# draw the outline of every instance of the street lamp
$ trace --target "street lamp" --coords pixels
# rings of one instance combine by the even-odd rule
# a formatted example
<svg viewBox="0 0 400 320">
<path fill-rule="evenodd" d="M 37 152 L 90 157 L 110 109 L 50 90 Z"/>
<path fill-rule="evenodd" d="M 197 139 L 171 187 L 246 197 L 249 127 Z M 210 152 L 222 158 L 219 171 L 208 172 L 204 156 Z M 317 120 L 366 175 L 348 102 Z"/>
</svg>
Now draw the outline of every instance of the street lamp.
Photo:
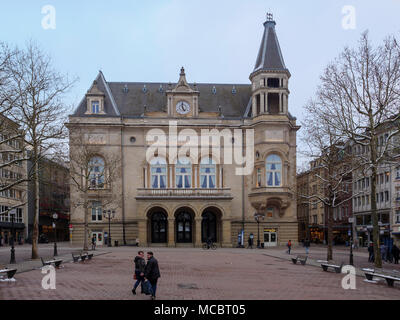
<svg viewBox="0 0 400 320">
<path fill-rule="evenodd" d="M 261 249 L 259 248 L 261 247 L 260 244 L 260 230 L 259 228 L 260 220 L 264 220 L 265 215 L 260 213 L 255 213 L 254 217 L 257 223 L 258 227 L 258 231 L 257 248 Z"/>
<path fill-rule="evenodd" d="M 11 253 L 10 264 L 16 264 L 15 255 L 14 241 L 15 237 L 14 221 L 16 212 L 16 209 L 12 209 L 9 213 L 11 217 L 11 231 L 12 235 L 11 244 Z"/>
<path fill-rule="evenodd" d="M 107 243 L 108 241 L 108 247 L 111 247 L 111 229 L 110 227 L 111 221 L 115 216 L 115 210 L 104 210 L 103 213 L 104 218 L 109 220 L 109 231 L 108 238 Z"/>
<path fill-rule="evenodd" d="M 53 217 L 53 221 L 54 235 L 54 256 L 57 256 L 58 255 L 57 248 L 57 239 L 56 226 L 56 222 L 58 218 L 58 214 L 56 213 L 54 213 L 52 217 Z"/>
</svg>

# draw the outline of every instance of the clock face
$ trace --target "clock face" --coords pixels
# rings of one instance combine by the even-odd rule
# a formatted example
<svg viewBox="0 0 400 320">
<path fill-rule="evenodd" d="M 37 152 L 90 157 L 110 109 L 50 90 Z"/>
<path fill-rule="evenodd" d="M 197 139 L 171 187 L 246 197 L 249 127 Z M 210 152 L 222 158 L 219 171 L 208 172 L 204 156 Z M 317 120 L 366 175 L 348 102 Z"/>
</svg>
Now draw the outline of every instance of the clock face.
<svg viewBox="0 0 400 320">
<path fill-rule="evenodd" d="M 180 114 L 184 115 L 189 113 L 191 109 L 190 104 L 185 101 L 181 101 L 177 103 L 176 108 L 177 112 Z"/>
</svg>

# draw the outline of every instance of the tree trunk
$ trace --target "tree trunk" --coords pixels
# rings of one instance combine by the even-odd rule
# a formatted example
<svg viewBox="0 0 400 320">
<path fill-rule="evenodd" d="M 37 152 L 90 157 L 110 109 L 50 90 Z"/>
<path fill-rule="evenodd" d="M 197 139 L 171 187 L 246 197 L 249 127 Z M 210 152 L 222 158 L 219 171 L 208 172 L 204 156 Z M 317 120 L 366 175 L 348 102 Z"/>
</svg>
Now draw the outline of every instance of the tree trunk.
<svg viewBox="0 0 400 320">
<path fill-rule="evenodd" d="M 88 211 L 88 204 L 87 195 L 85 194 L 84 204 L 83 208 L 84 212 L 84 238 L 83 249 L 84 251 L 88 251 Z"/>
<path fill-rule="evenodd" d="M 39 259 L 38 248 L 38 242 L 39 220 L 40 200 L 39 191 L 40 193 L 39 184 L 39 166 L 38 159 L 37 148 L 34 147 L 33 153 L 34 169 L 33 178 L 34 190 L 34 209 L 33 223 L 32 246 L 32 253 L 31 258 L 34 260 Z"/>
<path fill-rule="evenodd" d="M 382 263 L 380 249 L 380 231 L 378 221 L 379 219 L 377 209 L 376 189 L 377 173 L 377 168 L 375 164 L 372 168 L 371 183 L 371 215 L 373 227 L 373 240 L 375 264 L 375 268 L 382 268 Z M 373 150 L 372 153 L 375 154 L 376 150 Z"/>
<path fill-rule="evenodd" d="M 327 249 L 327 260 L 329 261 L 333 260 L 333 247 L 332 249 L 333 238 L 332 220 L 333 214 L 333 207 L 331 206 L 329 206 L 327 211 L 328 215 L 327 220 L 328 225 L 327 228 L 327 240 L 328 244 Z"/>
</svg>

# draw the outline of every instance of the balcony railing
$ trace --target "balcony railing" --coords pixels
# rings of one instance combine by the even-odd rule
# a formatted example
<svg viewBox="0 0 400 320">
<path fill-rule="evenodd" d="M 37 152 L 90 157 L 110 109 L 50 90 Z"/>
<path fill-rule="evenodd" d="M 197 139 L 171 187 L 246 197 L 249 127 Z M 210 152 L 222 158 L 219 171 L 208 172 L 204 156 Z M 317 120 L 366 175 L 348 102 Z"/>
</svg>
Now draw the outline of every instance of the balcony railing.
<svg viewBox="0 0 400 320">
<path fill-rule="evenodd" d="M 232 198 L 231 193 L 230 194 L 231 189 L 229 188 L 201 189 L 203 188 L 174 188 L 156 189 L 140 188 L 138 190 L 138 194 L 137 198 L 183 198 Z"/>
</svg>

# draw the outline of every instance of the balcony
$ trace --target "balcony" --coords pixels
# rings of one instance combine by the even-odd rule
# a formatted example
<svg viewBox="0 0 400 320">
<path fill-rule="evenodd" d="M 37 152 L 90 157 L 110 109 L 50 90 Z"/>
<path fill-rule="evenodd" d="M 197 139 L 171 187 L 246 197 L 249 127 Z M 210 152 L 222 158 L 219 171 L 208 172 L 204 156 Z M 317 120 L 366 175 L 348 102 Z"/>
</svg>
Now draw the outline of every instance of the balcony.
<svg viewBox="0 0 400 320">
<path fill-rule="evenodd" d="M 229 188 L 217 188 L 213 189 L 191 188 L 184 189 L 176 188 L 154 189 L 142 188 L 137 189 L 138 193 L 136 199 L 140 200 L 151 199 L 189 199 L 187 198 L 195 199 L 227 199 L 229 200 L 233 198 L 230 192 L 232 190 Z"/>
</svg>

